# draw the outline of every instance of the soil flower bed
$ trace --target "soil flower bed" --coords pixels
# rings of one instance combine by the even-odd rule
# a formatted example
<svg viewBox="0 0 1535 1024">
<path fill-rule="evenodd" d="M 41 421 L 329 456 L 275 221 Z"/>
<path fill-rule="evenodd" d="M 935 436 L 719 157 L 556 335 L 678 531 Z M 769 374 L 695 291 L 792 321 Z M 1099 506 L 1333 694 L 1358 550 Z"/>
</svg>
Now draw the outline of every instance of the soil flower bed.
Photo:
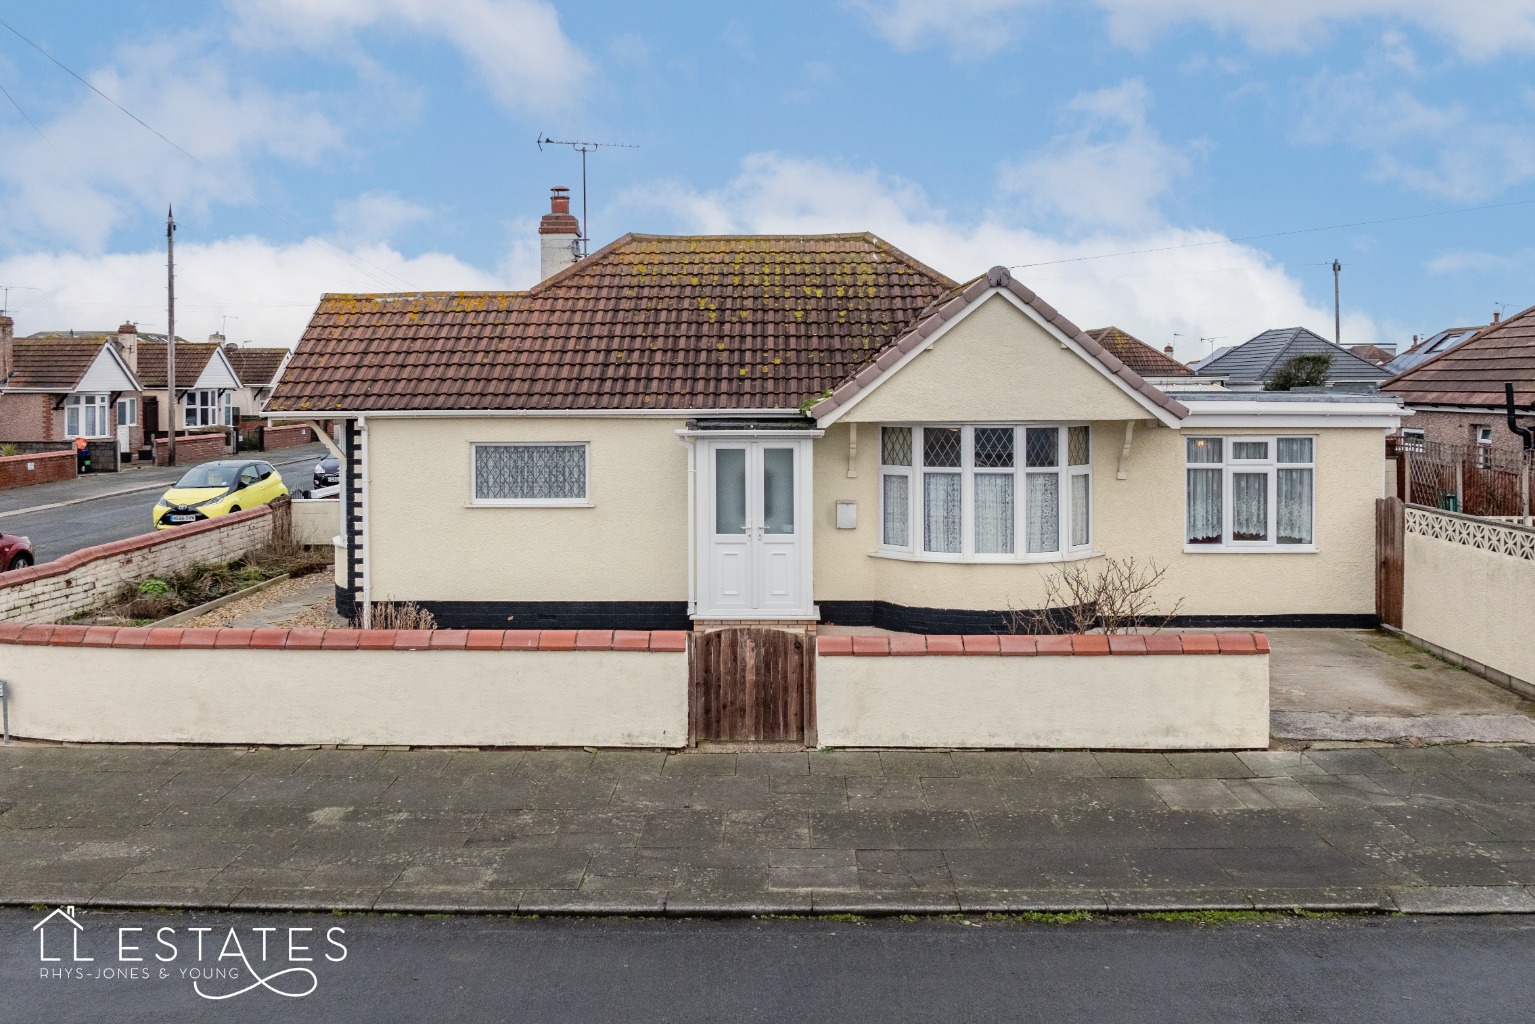
<svg viewBox="0 0 1535 1024">
<path fill-rule="evenodd" d="M 286 551 L 268 547 L 253 551 L 239 559 L 223 564 L 194 563 L 181 572 L 146 578 L 123 587 L 110 602 L 75 617 L 74 621 L 139 624 L 151 623 L 283 575 L 298 577 L 329 568 L 329 560 L 320 554 L 299 549 Z"/>
</svg>

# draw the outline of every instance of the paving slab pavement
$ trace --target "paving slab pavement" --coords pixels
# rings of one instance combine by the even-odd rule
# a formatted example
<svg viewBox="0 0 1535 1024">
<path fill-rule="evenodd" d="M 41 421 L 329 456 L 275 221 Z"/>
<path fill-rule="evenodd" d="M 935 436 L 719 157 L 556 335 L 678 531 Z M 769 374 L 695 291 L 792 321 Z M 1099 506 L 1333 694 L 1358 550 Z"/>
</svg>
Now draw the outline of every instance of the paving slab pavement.
<svg viewBox="0 0 1535 1024">
<path fill-rule="evenodd" d="M 1535 912 L 1535 746 L 1466 746 L 1192 754 L 949 752 L 668 753 L 659 751 L 270 749 L 13 745 L 0 748 L 0 904 L 616 914 L 914 913 L 1289 907 L 1456 912 Z"/>
</svg>

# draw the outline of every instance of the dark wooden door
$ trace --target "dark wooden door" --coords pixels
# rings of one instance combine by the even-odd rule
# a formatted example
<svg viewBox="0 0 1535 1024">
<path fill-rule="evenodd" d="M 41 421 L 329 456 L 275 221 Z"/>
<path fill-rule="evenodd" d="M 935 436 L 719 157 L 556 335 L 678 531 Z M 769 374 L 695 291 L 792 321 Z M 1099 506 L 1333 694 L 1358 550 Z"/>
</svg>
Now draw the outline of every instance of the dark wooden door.
<svg viewBox="0 0 1535 1024">
<path fill-rule="evenodd" d="M 695 635 L 690 654 L 690 740 L 695 743 L 702 740 L 805 742 L 807 730 L 813 730 L 813 660 L 811 641 L 803 634 L 771 628 L 742 627 L 721 629 Z"/>
<path fill-rule="evenodd" d="M 1376 531 L 1376 547 L 1377 563 L 1376 596 L 1377 617 L 1382 624 L 1401 629 L 1403 621 L 1403 604 L 1405 577 L 1404 550 L 1405 520 L 1405 503 L 1397 498 L 1377 498 Z"/>
</svg>

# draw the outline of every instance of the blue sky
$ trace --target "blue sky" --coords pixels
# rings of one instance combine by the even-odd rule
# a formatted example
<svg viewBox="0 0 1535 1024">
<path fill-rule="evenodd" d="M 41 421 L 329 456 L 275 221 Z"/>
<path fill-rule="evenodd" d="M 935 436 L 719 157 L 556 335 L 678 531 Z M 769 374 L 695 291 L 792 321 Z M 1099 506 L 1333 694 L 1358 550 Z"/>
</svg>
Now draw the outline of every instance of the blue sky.
<svg viewBox="0 0 1535 1024">
<path fill-rule="evenodd" d="M 8 31 L 0 35 L 0 150 L 0 276 L 21 331 L 112 326 L 124 318 L 164 328 L 163 211 L 173 201 L 179 218 L 179 333 L 292 344 L 322 291 L 526 287 L 537 274 L 533 232 L 551 184 L 579 185 L 577 157 L 533 145 L 539 133 L 637 144 L 595 154 L 590 165 L 593 245 L 624 232 L 873 231 L 958 279 L 1003 262 L 1085 328 L 1113 323 L 1186 359 L 1270 327 L 1300 323 L 1331 335 L 1331 259 L 1343 261 L 1344 342 L 1395 342 L 1535 303 L 1529 230 L 1535 179 L 1535 0 L 1484 0 L 1473 7 L 1428 0 L 946 0 L 835 0 L 748 5 L 520 0 L 238 0 L 200 4 L 52 0 L 2 12 L 0 16 L 194 157 L 187 156 L 100 98 Z M 1390 223 L 1288 234 L 1305 228 L 1391 219 Z"/>
</svg>

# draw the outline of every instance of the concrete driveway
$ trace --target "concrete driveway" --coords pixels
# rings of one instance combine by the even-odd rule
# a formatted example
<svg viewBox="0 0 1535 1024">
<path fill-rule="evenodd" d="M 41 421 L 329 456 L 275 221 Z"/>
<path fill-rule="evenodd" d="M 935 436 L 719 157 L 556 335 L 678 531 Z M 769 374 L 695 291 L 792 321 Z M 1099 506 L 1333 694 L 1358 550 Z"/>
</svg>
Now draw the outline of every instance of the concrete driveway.
<svg viewBox="0 0 1535 1024">
<path fill-rule="evenodd" d="M 1271 733 L 1282 740 L 1343 741 L 1499 742 L 1535 743 L 1535 704 L 1393 637 L 1370 630 L 1280 629 L 1267 631 L 1271 644 Z"/>
</svg>

